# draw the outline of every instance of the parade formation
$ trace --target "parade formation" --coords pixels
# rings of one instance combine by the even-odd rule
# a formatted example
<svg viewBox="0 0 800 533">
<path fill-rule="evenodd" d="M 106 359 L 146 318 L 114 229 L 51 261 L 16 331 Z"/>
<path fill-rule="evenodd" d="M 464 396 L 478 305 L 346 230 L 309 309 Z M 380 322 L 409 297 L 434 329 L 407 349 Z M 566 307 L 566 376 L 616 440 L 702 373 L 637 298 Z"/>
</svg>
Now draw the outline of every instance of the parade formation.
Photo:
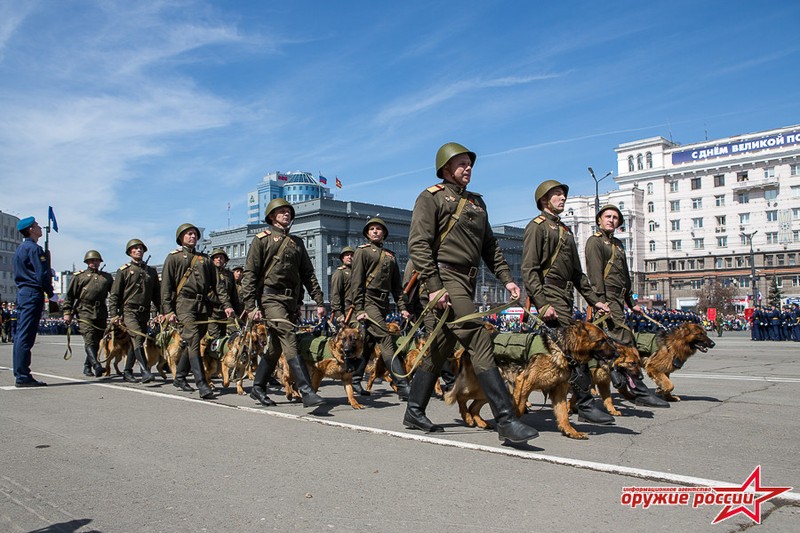
<svg viewBox="0 0 800 533">
<path fill-rule="evenodd" d="M 263 217 L 270 227 L 255 236 L 243 266 L 229 271 L 226 251 L 217 248 L 208 256 L 196 249 L 202 233 L 195 224 L 184 223 L 174 232 L 178 247 L 166 256 L 161 277 L 143 258 L 148 246 L 134 237 L 124 247 L 130 259 L 112 276 L 99 269 L 103 257 L 96 249 L 85 252 L 86 268 L 73 275 L 61 308 L 65 328 L 77 328 L 84 340 L 83 373 L 88 377 L 108 377 L 111 351 L 126 353 L 122 379 L 131 383 L 147 383 L 170 367 L 174 387 L 208 400 L 216 396 L 213 379 L 222 376 L 224 383 L 253 379 L 249 395 L 261 406 L 276 406 L 267 391 L 283 378 L 288 398 L 295 394 L 308 409 L 327 403 L 317 392 L 321 371 L 318 358 L 335 358 L 339 375 L 354 407 L 360 408 L 352 395 L 370 395 L 362 385 L 366 372 L 386 379 L 406 406 L 401 425 L 432 434 L 445 429 L 427 417 L 426 409 L 437 385 L 459 403 L 466 423 L 480 422 L 480 406 L 488 402 L 500 440 L 521 444 L 538 436 L 538 431 L 521 420 L 528 392 L 536 388 L 554 397 L 553 410 L 563 409 L 557 398 L 571 392 L 570 408 L 583 423 L 607 425 L 617 423 L 615 410 L 604 392 L 609 382 L 629 401 L 646 408 L 665 408 L 676 400 L 668 374 L 681 368 L 690 355 L 714 347 L 697 315 L 670 310 L 646 314 L 634 299 L 623 242 L 613 235 L 624 222 L 621 210 L 615 205 L 602 206 L 596 214 L 597 231 L 585 243 L 586 273 L 582 270 L 575 235 L 561 219 L 570 186 L 555 180 L 546 180 L 536 188 L 533 200 L 541 213 L 526 226 L 521 271 L 527 302 L 522 303 L 522 293 L 492 231 L 485 201 L 471 186 L 477 154 L 453 141 L 440 147 L 435 158 L 435 174 L 441 181 L 421 190 L 413 210 L 408 245 L 410 260 L 402 271 L 394 253 L 383 246 L 390 230 L 381 218 L 370 218 L 363 228 L 364 243 L 342 248 L 331 282 L 330 314 L 303 240 L 290 234 L 296 210 L 285 198 L 271 200 Z M 43 231 L 31 216 L 16 226 L 25 238 L 14 258 L 18 295 L 16 304 L 2 303 L 2 341 L 14 341 L 14 372 L 17 387 L 45 386 L 31 375 L 31 353 L 46 297 L 53 297 L 49 253 L 36 244 Z M 800 340 L 800 309 L 796 306 L 755 308 L 752 318 L 752 340 Z M 510 304 L 480 312 L 475 303 L 477 275 L 482 261 L 507 289 Z M 526 311 L 512 334 L 488 323 L 489 318 L 514 303 Z M 312 330 L 297 319 L 306 293 L 316 304 L 317 327 Z M 575 314 L 575 290 L 592 306 L 590 319 Z M 558 425 L 567 436 L 581 439 L 567 421 Z M 645 371 L 656 384 L 655 392 L 643 381 Z M 593 389 L 600 389 L 604 408 L 596 404 Z M 466 408 L 468 398 L 480 403 Z M 230 353 L 235 362 L 222 364 Z M 464 384 L 473 379 L 468 394 Z M 133 374 L 138 362 L 140 378 Z"/>
</svg>

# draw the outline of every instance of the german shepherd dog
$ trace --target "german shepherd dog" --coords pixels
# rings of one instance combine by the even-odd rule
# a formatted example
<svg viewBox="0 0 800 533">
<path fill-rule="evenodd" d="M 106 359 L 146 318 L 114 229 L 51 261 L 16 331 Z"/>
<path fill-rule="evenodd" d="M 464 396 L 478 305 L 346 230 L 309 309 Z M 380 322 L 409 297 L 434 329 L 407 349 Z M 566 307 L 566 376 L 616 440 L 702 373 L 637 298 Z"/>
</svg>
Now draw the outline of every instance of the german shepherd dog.
<svg viewBox="0 0 800 533">
<path fill-rule="evenodd" d="M 525 365 L 504 360 L 498 361 L 498 366 L 506 382 L 513 387 L 513 399 L 518 417 L 524 413 L 528 396 L 534 390 L 539 390 L 550 397 L 559 430 L 567 437 L 575 439 L 588 439 L 587 434 L 576 430 L 570 423 L 567 397 L 571 372 L 570 362 L 581 364 L 588 362 L 593 356 L 604 361 L 615 356 L 614 348 L 604 331 L 591 323 L 577 321 L 568 326 L 550 331 L 544 334 L 545 345 L 549 353 L 534 354 Z M 445 394 L 445 402 L 449 404 L 458 403 L 461 415 L 467 426 L 485 428 L 489 426 L 480 416 L 480 409 L 487 401 L 475 374 L 468 351 L 461 356 L 460 368 L 453 389 Z M 467 408 L 467 400 L 473 401 Z"/>
<path fill-rule="evenodd" d="M 223 387 L 227 388 L 231 381 L 235 378 L 238 395 L 244 395 L 243 381 L 247 376 L 252 380 L 251 369 L 251 362 L 258 359 L 259 354 L 264 355 L 267 349 L 268 337 L 266 325 L 262 323 L 256 323 L 229 341 L 226 352 L 220 360 Z"/>
<path fill-rule="evenodd" d="M 647 374 L 657 385 L 656 394 L 661 396 L 667 401 L 680 401 L 680 397 L 671 394 L 674 389 L 674 384 L 669 378 L 670 374 L 676 370 L 681 368 L 688 358 L 698 350 L 704 353 L 715 346 L 715 342 L 710 339 L 702 326 L 692 323 L 685 323 L 664 334 L 663 340 L 659 344 L 659 349 L 650 356 L 644 359 L 644 367 Z"/>
<path fill-rule="evenodd" d="M 631 402 L 636 400 L 630 389 L 635 389 L 635 385 L 631 380 L 630 375 L 638 376 L 641 371 L 641 365 L 639 353 L 636 348 L 612 341 L 618 356 L 610 363 L 602 363 L 591 370 L 593 384 L 601 396 L 605 408 L 609 414 L 616 416 L 623 414 L 614 407 L 611 392 L 611 367 L 621 368 L 625 370 L 626 383 L 619 390 L 620 394 Z M 570 402 L 570 411 L 574 412 L 576 399 L 573 395 Z"/>
<path fill-rule="evenodd" d="M 374 383 L 377 379 L 381 379 L 389 384 L 396 392 L 397 389 L 385 364 L 381 356 L 381 351 L 380 346 L 376 343 L 375 347 L 364 373 L 370 376 L 365 387 L 366 391 L 371 391 Z M 409 374 L 408 379 L 411 380 L 413 370 L 417 359 L 419 355 L 419 350 L 427 339 L 427 335 L 418 335 L 406 346 L 407 352 L 403 360 L 406 373 Z M 394 322 L 387 323 L 387 329 L 390 334 L 395 337 L 399 337 L 401 333 L 400 326 Z M 437 382 L 437 391 L 441 397 L 441 388 Z"/>
<path fill-rule="evenodd" d="M 357 410 L 365 407 L 356 401 L 352 384 L 352 371 L 358 364 L 358 360 L 363 356 L 364 340 L 359 329 L 350 327 L 341 327 L 334 336 L 329 338 L 327 345 L 333 357 L 312 363 L 306 361 L 311 379 L 310 385 L 315 392 L 318 390 L 323 377 L 341 380 L 344 386 L 350 406 Z M 296 389 L 284 355 L 282 354 L 279 363 L 279 368 L 286 391 L 287 399 L 299 398 L 300 396 Z M 302 353 L 297 357 L 303 357 Z"/>
<path fill-rule="evenodd" d="M 131 338 L 124 327 L 118 324 L 112 324 L 105 336 L 101 339 L 98 354 L 98 359 L 102 360 L 101 354 L 105 353 L 105 361 L 104 359 L 105 369 L 104 376 L 110 376 L 110 369 L 112 362 L 117 376 L 123 375 L 118 366 L 120 362 L 124 360 L 132 346 Z"/>
<path fill-rule="evenodd" d="M 152 319 L 149 324 L 149 332 L 144 343 L 144 350 L 146 362 L 150 370 L 154 367 L 164 381 L 168 379 L 164 368 L 169 368 L 169 363 L 165 355 L 166 351 L 159 347 L 157 341 L 153 338 L 158 336 L 161 330 L 161 325 L 156 323 Z"/>
</svg>

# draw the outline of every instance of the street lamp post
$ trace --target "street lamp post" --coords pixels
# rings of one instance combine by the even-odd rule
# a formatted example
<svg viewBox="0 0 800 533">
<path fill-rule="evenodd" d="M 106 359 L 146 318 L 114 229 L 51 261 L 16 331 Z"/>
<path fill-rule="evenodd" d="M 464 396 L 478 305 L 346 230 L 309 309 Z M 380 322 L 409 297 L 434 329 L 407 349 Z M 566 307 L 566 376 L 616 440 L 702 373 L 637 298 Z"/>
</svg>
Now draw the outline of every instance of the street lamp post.
<svg viewBox="0 0 800 533">
<path fill-rule="evenodd" d="M 752 239 L 754 235 L 759 231 L 755 230 L 749 234 L 747 233 L 741 232 L 740 235 L 748 239 L 750 248 L 751 277 L 752 298 L 753 304 L 754 308 L 756 304 L 757 291 L 756 286 L 756 273 L 755 266 L 754 253 Z"/>
<path fill-rule="evenodd" d="M 591 167 L 588 167 L 588 170 L 595 183 L 596 194 L 595 195 L 595 216 L 600 209 L 599 200 L 599 183 L 612 174 L 612 171 L 607 172 L 601 179 L 597 179 L 593 170 Z"/>
</svg>

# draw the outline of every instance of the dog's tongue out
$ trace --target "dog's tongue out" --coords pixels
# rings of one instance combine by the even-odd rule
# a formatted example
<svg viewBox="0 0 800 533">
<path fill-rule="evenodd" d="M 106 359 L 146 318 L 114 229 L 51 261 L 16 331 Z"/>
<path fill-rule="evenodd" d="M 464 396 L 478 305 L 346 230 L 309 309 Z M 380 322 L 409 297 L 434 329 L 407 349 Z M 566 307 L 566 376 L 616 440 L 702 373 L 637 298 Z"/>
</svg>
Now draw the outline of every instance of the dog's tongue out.
<svg viewBox="0 0 800 533">
<path fill-rule="evenodd" d="M 631 376 L 626 374 L 627 379 L 630 390 L 632 391 L 636 389 L 636 386 Z"/>
</svg>

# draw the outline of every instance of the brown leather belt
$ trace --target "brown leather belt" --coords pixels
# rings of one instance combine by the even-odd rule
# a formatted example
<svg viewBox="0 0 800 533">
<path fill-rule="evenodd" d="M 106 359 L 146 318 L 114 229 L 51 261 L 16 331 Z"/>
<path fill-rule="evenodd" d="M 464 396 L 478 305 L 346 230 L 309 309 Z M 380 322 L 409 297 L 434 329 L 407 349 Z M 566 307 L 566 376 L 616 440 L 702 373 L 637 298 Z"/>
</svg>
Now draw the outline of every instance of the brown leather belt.
<svg viewBox="0 0 800 533">
<path fill-rule="evenodd" d="M 366 293 L 371 295 L 382 300 L 388 300 L 389 291 L 379 290 L 380 289 L 367 288 Z"/>
<path fill-rule="evenodd" d="M 625 297 L 627 293 L 627 289 L 624 287 L 620 287 L 605 285 L 605 293 L 613 295 L 617 295 Z"/>
<path fill-rule="evenodd" d="M 269 295 L 277 295 L 292 296 L 294 292 L 293 290 L 288 288 L 286 289 L 278 289 L 267 286 L 264 287 L 264 292 Z"/>
<path fill-rule="evenodd" d="M 560 280 L 554 278 L 546 277 L 544 280 L 544 284 L 558 287 L 563 289 L 567 289 L 572 283 L 572 282 Z"/>
<path fill-rule="evenodd" d="M 448 270 L 460 273 L 466 275 L 471 279 L 475 279 L 478 272 L 478 268 L 473 266 L 473 267 L 464 266 L 440 261 L 436 265 L 441 269 Z"/>
</svg>

